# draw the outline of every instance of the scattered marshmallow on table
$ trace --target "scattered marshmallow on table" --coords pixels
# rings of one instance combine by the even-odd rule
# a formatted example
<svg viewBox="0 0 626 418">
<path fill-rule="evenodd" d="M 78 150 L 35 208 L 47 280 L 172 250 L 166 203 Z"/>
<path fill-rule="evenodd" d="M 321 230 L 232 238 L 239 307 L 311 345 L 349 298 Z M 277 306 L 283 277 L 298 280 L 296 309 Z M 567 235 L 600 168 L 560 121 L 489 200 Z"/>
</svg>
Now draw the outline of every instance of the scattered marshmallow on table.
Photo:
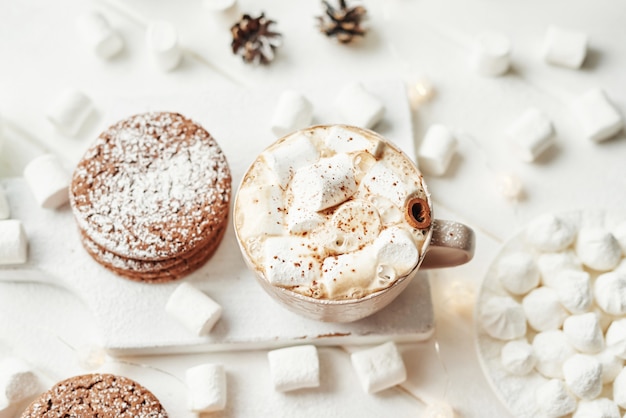
<svg viewBox="0 0 626 418">
<path fill-rule="evenodd" d="M 320 372 L 318 352 L 316 346 L 312 345 L 303 345 L 272 350 L 268 352 L 268 359 L 270 368 L 270 372 L 274 386 L 277 391 L 283 392 L 306 388 L 318 387 L 320 383 Z"/>
<path fill-rule="evenodd" d="M 547 62 L 551 64 L 570 68 L 577 69 L 581 67 L 586 56 L 587 50 L 588 37 L 585 33 L 564 29 L 554 26 L 550 26 L 547 31 L 544 46 L 544 57 Z"/>
<path fill-rule="evenodd" d="M 406 370 L 403 360 L 394 342 L 387 342 L 387 343 L 368 349 L 362 350 L 351 354 L 351 358 L 352 364 L 358 376 L 364 390 L 369 393 L 375 393 L 399 384 L 405 381 L 407 377 Z"/>
<path fill-rule="evenodd" d="M 11 264 L 21 264 L 26 262 L 28 251 L 28 242 L 22 223 L 18 220 L 9 219 L 0 221 L 0 265 Z"/>
<path fill-rule="evenodd" d="M 9 203 L 3 188 L 0 185 L 0 220 L 4 220 L 9 218 L 10 216 L 10 210 Z"/>
<path fill-rule="evenodd" d="M 482 325 L 485 330 L 491 337 L 502 340 L 510 340 L 522 337 L 526 334 L 527 327 L 525 315 L 522 306 L 510 297 L 493 297 L 480 307 L 480 320 Z"/>
<path fill-rule="evenodd" d="M 166 21 L 153 21 L 148 24 L 146 31 L 146 42 L 148 49 L 152 56 L 153 61 L 158 68 L 164 71 L 170 71 L 178 66 L 182 58 L 182 51 L 179 45 L 177 32 L 175 27 L 170 23 Z"/>
<path fill-rule="evenodd" d="M 385 108 L 382 102 L 370 93 L 359 83 L 354 83 L 346 86 L 340 91 L 337 97 L 335 105 L 339 114 L 342 118 L 344 123 L 364 128 L 372 128 L 384 117 Z"/>
<path fill-rule="evenodd" d="M 619 271 L 615 271 L 602 274 L 598 276 L 594 284 L 594 294 L 597 305 L 605 312 L 612 315 L 621 315 L 626 314 L 626 272 Z"/>
<path fill-rule="evenodd" d="M 576 353 L 576 351 L 569 342 L 567 338 L 561 330 L 552 330 L 539 333 L 533 339 L 532 344 L 537 362 L 536 363 L 536 369 L 544 376 L 550 378 L 563 378 L 563 371 L 562 369 L 564 361 Z"/>
<path fill-rule="evenodd" d="M 584 265 L 592 269 L 600 271 L 606 271 L 614 269 L 620 262 L 622 255 L 621 247 L 616 239 L 609 231 L 602 228 L 582 228 L 579 232 L 575 248 L 578 256 Z"/>
<path fill-rule="evenodd" d="M 613 321 L 609 327 L 606 332 L 606 344 L 607 348 L 611 353 L 620 358 L 626 359 L 626 318 Z"/>
<path fill-rule="evenodd" d="M 554 144 L 554 131 L 552 123 L 545 113 L 535 108 L 529 108 L 517 119 L 513 123 L 506 132 L 506 134 L 516 154 L 525 162 L 533 162 L 543 153 Z"/>
<path fill-rule="evenodd" d="M 0 362 L 0 397 L 3 397 L 10 404 L 14 404 L 38 393 L 40 384 L 38 377 L 30 366 L 19 358 L 9 357 Z"/>
<path fill-rule="evenodd" d="M 621 114 L 609 100 L 603 90 L 599 89 L 592 89 L 575 99 L 571 104 L 571 110 L 579 124 L 580 124 L 586 137 L 596 142 L 600 142 L 609 139 L 618 133 L 623 128 L 623 119 Z"/>
<path fill-rule="evenodd" d="M 507 72 L 510 65 L 511 43 L 509 39 L 504 35 L 492 32 L 486 32 L 477 36 L 473 43 L 471 62 L 471 66 L 477 73 L 487 76 L 499 76 Z"/>
<path fill-rule="evenodd" d="M 435 124 L 430 127 L 426 133 L 419 147 L 417 154 L 418 162 L 420 170 L 427 174 L 435 175 L 439 176 L 444 174 L 448 168 L 456 151 L 457 145 L 457 141 L 450 130 L 444 125 Z"/>
<path fill-rule="evenodd" d="M 598 399 L 586 401 L 587 400 L 580 401 L 576 410 L 572 416 L 572 418 L 622 418 L 617 404 L 608 398 L 598 398 Z"/>
<path fill-rule="evenodd" d="M 573 394 L 579 398 L 588 400 L 596 398 L 602 392 L 602 367 L 599 361 L 592 356 L 581 354 L 575 354 L 566 360 L 563 364 L 563 374 L 566 385 Z"/>
<path fill-rule="evenodd" d="M 185 377 L 188 393 L 188 406 L 189 410 L 200 413 L 205 412 L 221 411 L 226 407 L 227 395 L 226 374 L 224 368 L 221 364 L 209 364 L 200 365 L 187 369 L 185 373 Z"/>
<path fill-rule="evenodd" d="M 187 328 L 196 335 L 200 336 L 208 334 L 220 317 L 222 313 L 222 307 L 212 299 L 200 290 L 188 283 L 182 283 L 173 291 L 168 300 L 165 308 L 167 313 L 171 315 L 179 321 Z"/>
<path fill-rule="evenodd" d="M 48 107 L 46 111 L 46 118 L 62 133 L 69 136 L 73 136 L 77 134 L 94 109 L 91 99 L 83 93 L 77 90 L 68 89 L 62 92 Z"/>
<path fill-rule="evenodd" d="M 80 15 L 76 20 L 76 28 L 81 41 L 97 56 L 103 59 L 108 59 L 118 54 L 124 48 L 124 42 L 122 38 L 110 25 L 106 18 L 101 14 L 97 12 L 90 12 Z"/>
<path fill-rule="evenodd" d="M 540 272 L 543 284 L 550 287 L 556 288 L 561 278 L 559 278 L 564 272 L 577 271 L 582 272 L 582 264 L 574 252 L 570 251 L 559 253 L 553 253 L 541 254 L 537 259 L 537 265 Z"/>
<path fill-rule="evenodd" d="M 620 372 L 624 366 L 624 360 L 616 356 L 610 349 L 605 349 L 599 353 L 595 354 L 594 356 L 600 363 L 602 367 L 602 378 L 603 384 L 612 383 Z"/>
<path fill-rule="evenodd" d="M 584 271 L 572 270 L 565 270 L 556 274 L 553 282 L 550 286 L 556 290 L 558 298 L 561 303 L 570 313 L 577 314 L 588 312 L 592 305 L 593 301 L 593 296 L 591 286 L 590 274 Z"/>
<path fill-rule="evenodd" d="M 207 9 L 213 11 L 217 11 L 222 12 L 230 10 L 237 2 L 237 0 L 203 0 L 203 6 Z"/>
<path fill-rule="evenodd" d="M 534 329 L 538 331 L 546 331 L 560 328 L 568 314 L 559 301 L 557 292 L 551 288 L 545 287 L 540 287 L 533 290 L 524 297 L 522 303 L 523 310 L 529 325 Z"/>
<path fill-rule="evenodd" d="M 526 340 L 515 340 L 507 343 L 502 347 L 501 354 L 501 361 L 502 365 L 506 370 L 515 375 L 524 375 L 529 373 L 534 367 L 536 363 L 536 359 L 534 355 L 534 351 L 531 345 L 530 346 Z"/>
<path fill-rule="evenodd" d="M 501 258 L 497 265 L 497 277 L 504 288 L 509 292 L 516 295 L 523 295 L 538 286 L 540 279 L 540 274 L 536 264 L 532 255 L 525 252 L 514 252 Z"/>
<path fill-rule="evenodd" d="M 49 154 L 44 154 L 34 159 L 28 163 L 24 170 L 23 175 L 37 202 L 42 208 L 49 209 L 55 209 L 65 204 L 69 201 L 69 186 L 71 179 L 71 175 L 63 166 L 61 162 L 55 155 Z"/>
<path fill-rule="evenodd" d="M 569 392 L 562 381 L 557 379 L 552 379 L 538 386 L 535 393 L 537 405 L 542 412 L 548 417 L 553 418 L 561 417 L 573 412 L 576 408 L 577 404 L 576 400 Z"/>
<path fill-rule="evenodd" d="M 313 117 L 313 105 L 306 97 L 297 91 L 287 90 L 282 93 L 275 108 L 271 124 L 272 131 L 276 136 L 281 137 L 289 133 L 306 127 L 310 125 Z"/>
<path fill-rule="evenodd" d="M 604 348 L 604 337 L 600 327 L 598 317 L 595 313 L 592 312 L 584 314 L 578 315 L 573 315 L 565 319 L 563 326 L 563 331 L 567 338 L 574 348 L 583 353 L 596 353 L 600 351 Z"/>
<path fill-rule="evenodd" d="M 538 250 L 546 252 L 554 252 L 561 251 L 568 247 L 573 242 L 576 237 L 577 231 L 576 227 L 566 220 L 559 217 L 553 214 L 545 214 L 535 219 L 528 224 L 525 235 L 526 241 Z"/>
</svg>

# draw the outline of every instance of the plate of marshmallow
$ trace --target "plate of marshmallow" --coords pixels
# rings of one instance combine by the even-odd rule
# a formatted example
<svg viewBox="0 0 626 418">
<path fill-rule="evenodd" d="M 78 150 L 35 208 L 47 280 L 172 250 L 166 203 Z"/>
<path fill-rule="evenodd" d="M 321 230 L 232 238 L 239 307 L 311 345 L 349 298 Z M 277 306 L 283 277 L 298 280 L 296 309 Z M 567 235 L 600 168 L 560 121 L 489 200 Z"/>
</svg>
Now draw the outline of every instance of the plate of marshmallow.
<svg viewBox="0 0 626 418">
<path fill-rule="evenodd" d="M 626 305 L 626 211 L 589 210 L 545 214 L 533 220 L 504 245 L 488 269 L 478 295 L 475 314 L 477 349 L 482 368 L 494 391 L 515 417 L 526 418 L 584 417 L 621 418 L 626 410 Z"/>
</svg>

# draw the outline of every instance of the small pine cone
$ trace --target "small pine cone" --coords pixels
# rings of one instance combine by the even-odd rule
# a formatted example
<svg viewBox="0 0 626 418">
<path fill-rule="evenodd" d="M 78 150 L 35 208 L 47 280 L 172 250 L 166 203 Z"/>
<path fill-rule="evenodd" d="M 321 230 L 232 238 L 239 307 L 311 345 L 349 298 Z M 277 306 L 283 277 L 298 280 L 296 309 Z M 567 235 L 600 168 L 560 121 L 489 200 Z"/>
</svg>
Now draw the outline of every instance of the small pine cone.
<svg viewBox="0 0 626 418">
<path fill-rule="evenodd" d="M 232 40 L 231 45 L 233 53 L 241 56 L 244 62 L 258 64 L 268 64 L 275 58 L 274 49 L 281 45 L 282 38 L 282 34 L 270 30 L 270 26 L 277 22 L 265 18 L 264 12 L 258 17 L 254 18 L 245 13 L 240 20 L 231 27 Z"/>
<path fill-rule="evenodd" d="M 345 0 L 339 0 L 339 7 L 335 8 L 327 1 L 322 2 L 326 8 L 324 16 L 317 16 L 320 31 L 329 37 L 335 37 L 341 43 L 347 44 L 351 42 L 357 37 L 362 37 L 366 34 L 366 29 L 363 25 L 367 11 L 363 6 L 349 7 Z"/>
</svg>

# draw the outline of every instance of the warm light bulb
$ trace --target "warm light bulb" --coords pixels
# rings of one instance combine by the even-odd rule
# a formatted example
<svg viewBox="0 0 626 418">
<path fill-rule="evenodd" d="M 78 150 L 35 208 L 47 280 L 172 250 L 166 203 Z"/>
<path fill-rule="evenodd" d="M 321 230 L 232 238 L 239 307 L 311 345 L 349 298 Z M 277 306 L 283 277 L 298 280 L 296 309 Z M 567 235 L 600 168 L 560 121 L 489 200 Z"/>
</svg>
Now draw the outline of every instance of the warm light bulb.
<svg viewBox="0 0 626 418">
<path fill-rule="evenodd" d="M 459 279 L 454 281 L 448 285 L 445 291 L 445 304 L 458 313 L 464 315 L 469 315 L 473 309 L 475 296 L 472 284 L 466 280 Z"/>
<path fill-rule="evenodd" d="M 517 201 L 521 199 L 523 191 L 523 186 L 521 181 L 518 177 L 513 174 L 502 173 L 498 175 L 497 180 L 497 186 L 499 193 L 509 201 Z"/>
<path fill-rule="evenodd" d="M 429 404 L 421 418 L 454 418 L 454 411 L 452 407 L 448 404 L 441 401 Z"/>
<path fill-rule="evenodd" d="M 433 98 L 434 94 L 434 89 L 432 85 L 426 78 L 421 78 L 416 81 L 409 84 L 408 92 L 411 105 L 414 110 L 418 108 L 422 104 L 427 102 Z"/>
<path fill-rule="evenodd" d="M 79 366 L 86 370 L 95 370 L 101 367 L 104 363 L 106 359 L 106 354 L 105 350 L 101 347 L 94 345 L 87 345 L 79 348 L 77 352 Z"/>
</svg>

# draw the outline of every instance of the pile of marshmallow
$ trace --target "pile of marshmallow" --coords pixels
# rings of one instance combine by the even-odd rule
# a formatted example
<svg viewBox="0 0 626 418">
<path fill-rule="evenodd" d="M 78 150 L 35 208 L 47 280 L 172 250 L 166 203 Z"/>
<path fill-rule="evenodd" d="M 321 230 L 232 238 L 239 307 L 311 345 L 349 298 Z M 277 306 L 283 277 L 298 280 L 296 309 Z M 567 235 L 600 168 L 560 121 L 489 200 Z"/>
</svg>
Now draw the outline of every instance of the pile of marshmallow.
<svg viewBox="0 0 626 418">
<path fill-rule="evenodd" d="M 501 367 L 512 375 L 521 376 L 537 373 L 546 378 L 544 384 L 536 388 L 536 406 L 547 417 L 559 417 L 573 413 L 574 418 L 590 417 L 621 418 L 620 407 L 626 409 L 626 307 L 626 221 L 610 228 L 583 226 L 579 227 L 568 218 L 549 214 L 536 219 L 525 229 L 525 240 L 530 248 L 526 251 L 509 252 L 500 257 L 495 267 L 495 275 L 506 296 L 493 296 L 479 308 L 479 320 L 486 333 L 494 339 L 506 341 L 501 350 Z"/>
</svg>

